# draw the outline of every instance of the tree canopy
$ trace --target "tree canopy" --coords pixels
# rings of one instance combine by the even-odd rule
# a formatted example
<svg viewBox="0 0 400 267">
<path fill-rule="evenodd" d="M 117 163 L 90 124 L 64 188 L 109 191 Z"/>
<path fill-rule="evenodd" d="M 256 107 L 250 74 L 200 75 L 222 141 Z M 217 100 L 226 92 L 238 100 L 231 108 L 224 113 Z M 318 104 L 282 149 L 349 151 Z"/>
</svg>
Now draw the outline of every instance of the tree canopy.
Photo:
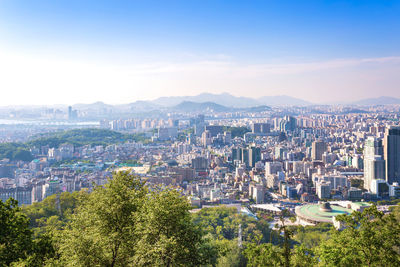
<svg viewBox="0 0 400 267">
<path fill-rule="evenodd" d="M 11 199 L 5 202 L 0 202 L 0 266 L 241 266 L 400 266 L 400 206 L 393 207 L 391 214 L 384 214 L 374 206 L 367 208 L 363 211 L 335 217 L 341 224 L 342 228 L 338 230 L 327 224 L 303 227 L 286 226 L 283 215 L 281 219 L 282 224 L 272 229 L 267 221 L 240 214 L 237 209 L 224 206 L 204 209 L 194 213 L 190 213 L 191 207 L 186 197 L 178 190 L 168 187 L 148 187 L 140 179 L 125 172 L 115 173 L 106 185 L 95 187 L 92 192 L 83 191 L 50 196 L 42 202 L 20 208 L 15 200 Z"/>
<path fill-rule="evenodd" d="M 0 201 L 0 266 L 8 266 L 13 262 L 26 257 L 32 246 L 32 233 L 29 228 L 29 220 L 21 211 L 16 200 L 10 199 L 5 202 Z"/>
</svg>

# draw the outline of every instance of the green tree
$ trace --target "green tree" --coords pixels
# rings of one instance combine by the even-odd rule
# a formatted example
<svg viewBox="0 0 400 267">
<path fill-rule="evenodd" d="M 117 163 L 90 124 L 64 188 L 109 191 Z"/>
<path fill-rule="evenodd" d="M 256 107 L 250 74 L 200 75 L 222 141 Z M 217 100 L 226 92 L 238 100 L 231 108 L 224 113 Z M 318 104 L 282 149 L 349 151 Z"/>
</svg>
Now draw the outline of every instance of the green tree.
<svg viewBox="0 0 400 267">
<path fill-rule="evenodd" d="M 304 245 L 299 245 L 301 246 L 295 246 L 292 251 L 291 258 L 291 266 L 296 267 L 304 267 L 317 266 L 318 262 L 316 257 L 314 255 L 312 250 L 305 247 Z"/>
<path fill-rule="evenodd" d="M 324 241 L 328 239 L 329 239 L 331 231 L 334 229 L 333 225 L 329 223 L 319 223 L 318 225 L 312 226 L 300 226 L 300 225 L 295 227 L 294 232 L 293 240 L 297 243 L 304 245 L 305 247 L 310 249 L 318 246 Z"/>
<path fill-rule="evenodd" d="M 139 233 L 134 230 L 138 219 L 138 212 L 141 208 L 147 192 L 146 188 L 140 180 L 125 172 L 120 172 L 113 175 L 113 178 L 104 186 L 98 186 L 89 194 L 84 194 L 80 196 L 78 207 L 65 228 L 58 236 L 59 250 L 61 255 L 60 264 L 67 266 L 125 266 L 133 264 L 132 259 L 136 251 L 136 245 Z"/>
<path fill-rule="evenodd" d="M 62 227 L 68 220 L 68 219 L 73 213 L 78 203 L 79 196 L 86 193 L 77 191 L 72 193 L 66 192 L 57 195 L 55 194 L 50 196 L 46 198 L 41 202 L 36 202 L 31 205 L 23 206 L 22 211 L 27 215 L 30 220 L 30 226 L 36 234 L 41 234 L 46 231 L 45 226 L 57 224 Z"/>
<path fill-rule="evenodd" d="M 21 267 L 38 267 L 47 265 L 51 261 L 57 258 L 56 252 L 54 247 L 52 235 L 44 234 L 34 239 L 32 244 L 32 248 L 29 255 L 25 258 L 21 258 L 17 261 L 12 262 L 10 266 Z"/>
<path fill-rule="evenodd" d="M 140 238 L 137 244 L 137 248 L 135 256 L 135 264 L 139 266 L 198 266 L 202 264 L 208 263 L 209 247 L 206 246 L 200 230 L 192 221 L 189 211 L 191 206 L 187 199 L 176 190 L 171 188 L 158 188 L 152 190 L 146 199 L 136 229 L 140 234 Z"/>
<path fill-rule="evenodd" d="M 20 148 L 19 148 L 13 153 L 12 158 L 15 160 L 19 160 L 23 161 L 28 162 L 33 160 L 33 157 L 30 151 Z"/>
<path fill-rule="evenodd" d="M 285 262 L 283 255 L 283 250 L 278 246 L 276 246 L 270 243 L 266 243 L 258 245 L 254 243 L 249 243 L 244 251 L 244 253 L 247 259 L 248 266 L 252 267 L 271 266 L 283 266 Z"/>
<path fill-rule="evenodd" d="M 246 259 L 243 254 L 242 251 L 242 247 L 241 249 L 238 245 L 238 241 L 234 239 L 235 240 L 231 240 L 224 239 L 220 240 L 214 240 L 214 245 L 216 246 L 218 255 L 217 256 L 217 262 L 216 266 L 221 267 L 228 267 L 226 266 L 235 267 L 242 267 L 246 266 Z"/>
<path fill-rule="evenodd" d="M 29 227 L 29 219 L 21 212 L 21 208 L 18 207 L 18 202 L 10 197 L 6 202 L 0 201 L 0 266 L 8 266 L 13 262 L 27 257 L 31 250 L 32 246 L 32 233 Z"/>
<path fill-rule="evenodd" d="M 284 240 L 283 244 L 282 245 L 282 252 L 284 260 L 283 266 L 288 267 L 290 266 L 291 252 L 291 238 L 294 234 L 293 229 L 292 229 L 286 225 L 285 224 L 285 218 L 291 216 L 290 212 L 286 209 L 284 209 L 281 214 L 280 216 L 280 220 L 281 224 L 279 226 L 278 223 L 275 227 L 279 229 L 279 232 L 283 232 Z"/>
<path fill-rule="evenodd" d="M 375 205 L 360 212 L 356 211 L 349 215 L 340 215 L 335 218 L 343 224 L 345 229 L 341 231 L 336 231 L 332 234 L 331 239 L 324 242 L 315 250 L 322 266 L 400 266 L 400 256 L 399 252 L 400 242 L 400 225 L 393 214 L 386 215 L 378 210 Z"/>
<path fill-rule="evenodd" d="M 257 220 L 249 216 L 238 213 L 236 208 L 222 206 L 221 207 L 206 208 L 192 215 L 194 222 L 198 225 L 207 233 L 211 234 L 213 238 L 221 240 L 224 239 L 232 240 L 238 237 L 239 224 L 242 228 L 242 237 L 243 241 L 248 242 L 253 241 L 259 243 L 263 243 L 272 241 L 273 243 L 277 243 L 281 240 L 280 236 L 270 229 L 268 222 L 261 220 Z"/>
</svg>

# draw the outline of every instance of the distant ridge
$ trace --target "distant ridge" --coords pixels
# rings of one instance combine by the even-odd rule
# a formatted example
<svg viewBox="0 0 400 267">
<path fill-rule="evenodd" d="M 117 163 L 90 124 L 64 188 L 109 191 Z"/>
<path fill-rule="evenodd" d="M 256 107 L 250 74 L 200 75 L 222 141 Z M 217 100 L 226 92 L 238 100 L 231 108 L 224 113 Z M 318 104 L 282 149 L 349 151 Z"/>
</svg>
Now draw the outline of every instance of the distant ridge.
<svg viewBox="0 0 400 267">
<path fill-rule="evenodd" d="M 189 101 L 185 101 L 175 106 L 170 108 L 171 109 L 176 111 L 187 112 L 211 111 L 218 112 L 226 112 L 230 110 L 230 108 L 217 104 L 213 102 L 206 102 L 200 103 Z"/>
<path fill-rule="evenodd" d="M 203 102 L 201 103 L 189 101 L 185 101 L 173 107 L 167 108 L 167 110 L 177 111 L 182 112 L 212 112 L 210 111 L 217 112 L 234 112 L 238 111 L 247 112 L 260 112 L 267 111 L 271 110 L 271 108 L 265 105 L 257 106 L 242 108 L 227 107 L 213 102 Z"/>
<path fill-rule="evenodd" d="M 352 103 L 352 104 L 357 105 L 383 105 L 396 104 L 400 104 L 400 99 L 398 98 L 391 97 L 385 96 L 380 96 L 382 97 L 373 98 L 369 98 L 360 100 Z"/>
<path fill-rule="evenodd" d="M 198 103 L 213 102 L 217 104 L 229 107 L 246 107 L 255 106 L 260 104 L 256 99 L 245 97 L 238 97 L 231 95 L 227 93 L 217 94 L 204 93 L 194 96 L 189 96 L 167 97 L 161 97 L 156 99 L 150 102 L 155 104 L 168 107 L 177 105 L 182 102 L 189 101 Z"/>
<path fill-rule="evenodd" d="M 243 108 L 258 106 L 263 105 L 272 105 L 276 106 L 293 105 L 303 106 L 306 105 L 312 105 L 312 103 L 301 99 L 288 96 L 284 95 L 276 96 L 266 96 L 259 98 L 241 97 L 237 97 L 232 95 L 228 93 L 216 94 L 207 93 L 204 93 L 194 96 L 162 97 L 158 98 L 152 101 L 148 101 L 161 106 L 168 107 L 177 105 L 182 102 L 189 101 L 198 103 L 211 102 L 228 107 Z"/>
<path fill-rule="evenodd" d="M 89 104 L 75 104 L 71 107 L 76 108 L 81 110 L 98 109 L 111 109 L 115 107 L 112 105 L 106 104 L 103 102 L 99 101 Z"/>
</svg>

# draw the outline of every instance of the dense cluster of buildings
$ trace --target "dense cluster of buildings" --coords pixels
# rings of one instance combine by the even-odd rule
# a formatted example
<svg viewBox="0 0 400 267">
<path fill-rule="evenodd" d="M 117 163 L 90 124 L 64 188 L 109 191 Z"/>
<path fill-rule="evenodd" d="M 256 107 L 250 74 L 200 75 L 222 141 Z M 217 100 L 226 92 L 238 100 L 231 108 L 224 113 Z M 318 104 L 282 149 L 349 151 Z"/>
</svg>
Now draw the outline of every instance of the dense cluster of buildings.
<svg viewBox="0 0 400 267">
<path fill-rule="evenodd" d="M 66 143 L 56 147 L 45 146 L 30 148 L 35 158 L 32 162 L 11 162 L 6 160 L 0 161 L 0 199 L 15 198 L 22 204 L 31 204 L 55 193 L 92 188 L 93 184 L 104 184 L 114 170 L 130 170 L 151 185 L 171 185 L 180 189 L 190 200 L 194 206 L 218 204 L 243 204 L 284 203 L 295 206 L 320 201 L 371 201 L 395 198 L 400 198 L 400 135 L 399 118 L 396 113 L 382 113 L 377 111 L 368 113 L 320 114 L 303 112 L 295 116 L 268 114 L 256 117 L 219 119 L 197 114 L 187 119 L 125 119 L 101 122 L 101 127 L 115 130 L 150 129 L 151 142 L 143 143 L 128 142 L 106 146 L 75 146 Z M 237 127 L 246 127 L 247 131 L 239 135 L 234 133 Z"/>
</svg>

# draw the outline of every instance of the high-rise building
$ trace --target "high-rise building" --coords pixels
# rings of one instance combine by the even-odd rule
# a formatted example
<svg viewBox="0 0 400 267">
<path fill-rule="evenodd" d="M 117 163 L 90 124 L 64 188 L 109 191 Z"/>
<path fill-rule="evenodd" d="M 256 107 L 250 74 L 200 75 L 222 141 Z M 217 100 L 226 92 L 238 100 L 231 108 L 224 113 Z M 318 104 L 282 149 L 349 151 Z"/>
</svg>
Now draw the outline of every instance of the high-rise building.
<svg viewBox="0 0 400 267">
<path fill-rule="evenodd" d="M 205 127 L 205 131 L 209 131 L 211 135 L 211 137 L 215 137 L 219 134 L 223 134 L 224 130 L 223 132 L 223 126 L 217 125 L 206 125 Z"/>
<path fill-rule="evenodd" d="M 190 126 L 193 126 L 194 128 L 194 134 L 197 136 L 201 136 L 205 129 L 205 116 L 203 115 L 199 115 L 195 118 L 191 118 L 190 121 Z"/>
<path fill-rule="evenodd" d="M 256 162 L 260 161 L 261 159 L 261 149 L 258 147 L 251 147 L 247 150 L 249 150 L 249 159 L 248 166 L 251 167 L 255 167 Z"/>
<path fill-rule="evenodd" d="M 398 126 L 396 127 L 392 126 L 387 128 L 385 132 L 384 139 L 384 157 L 386 165 L 386 183 L 392 184 L 395 182 L 400 182 L 400 127 Z"/>
<path fill-rule="evenodd" d="M 78 117 L 78 113 L 76 109 L 75 111 L 70 105 L 68 108 L 68 119 L 71 120 L 76 119 Z"/>
<path fill-rule="evenodd" d="M 268 175 L 277 174 L 279 172 L 283 171 L 283 166 L 281 162 L 266 162 L 265 167 L 265 173 L 266 177 Z"/>
<path fill-rule="evenodd" d="M 279 128 L 281 132 L 295 131 L 293 130 L 295 130 L 297 126 L 297 122 L 296 118 L 290 116 L 286 116 L 280 121 Z"/>
<path fill-rule="evenodd" d="M 330 190 L 331 186 L 330 186 L 329 182 L 319 182 L 317 183 L 316 184 L 316 192 L 320 200 L 321 199 L 325 199 L 330 198 Z"/>
<path fill-rule="evenodd" d="M 314 141 L 312 144 L 312 160 L 316 161 L 320 161 L 322 160 L 322 156 L 326 149 L 326 145 L 324 141 Z"/>
<path fill-rule="evenodd" d="M 383 149 L 382 140 L 377 139 L 373 137 L 368 137 L 365 143 L 364 153 L 364 157 L 372 157 L 372 158 L 376 155 L 384 156 L 383 155 Z"/>
<path fill-rule="evenodd" d="M 206 147 L 212 143 L 212 140 L 211 133 L 207 130 L 202 133 L 201 141 L 202 139 L 202 144 L 205 148 Z"/>
<path fill-rule="evenodd" d="M 252 133 L 257 134 L 266 134 L 270 132 L 270 125 L 267 123 L 254 123 L 251 125 Z"/>
<path fill-rule="evenodd" d="M 371 191 L 371 184 L 374 180 L 381 179 L 385 179 L 385 161 L 382 156 L 376 155 L 372 158 L 365 158 L 364 161 L 364 188 L 370 191 Z"/>
<path fill-rule="evenodd" d="M 255 200 L 256 204 L 260 204 L 264 203 L 265 194 L 265 190 L 263 185 L 261 184 L 250 184 L 249 189 L 249 194 L 251 198 Z"/>
<path fill-rule="evenodd" d="M 371 191 L 371 184 L 373 180 L 380 179 L 385 179 L 385 162 L 383 158 L 383 151 L 382 140 L 378 140 L 373 137 L 369 137 L 366 141 L 364 151 L 364 188 Z"/>
<path fill-rule="evenodd" d="M 242 161 L 242 148 L 232 148 L 232 162 L 237 161 Z"/>
<path fill-rule="evenodd" d="M 231 143 L 232 137 L 231 132 L 227 131 L 225 131 L 224 134 L 224 143 L 227 144 Z"/>
<path fill-rule="evenodd" d="M 203 171 L 207 169 L 208 167 L 208 160 L 206 158 L 202 157 L 197 157 L 193 159 L 192 160 L 192 169 L 193 167 L 196 171 L 203 170 Z"/>
</svg>

